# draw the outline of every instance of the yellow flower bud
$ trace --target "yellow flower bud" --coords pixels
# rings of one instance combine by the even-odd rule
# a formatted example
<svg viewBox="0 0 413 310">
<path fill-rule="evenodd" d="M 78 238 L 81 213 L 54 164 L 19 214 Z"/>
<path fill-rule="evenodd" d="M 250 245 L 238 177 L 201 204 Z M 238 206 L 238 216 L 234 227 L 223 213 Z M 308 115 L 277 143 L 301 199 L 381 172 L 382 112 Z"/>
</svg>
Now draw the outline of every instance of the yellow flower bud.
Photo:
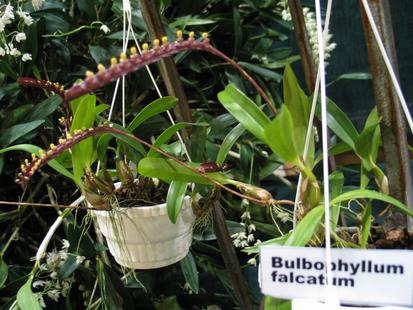
<svg viewBox="0 0 413 310">
<path fill-rule="evenodd" d="M 106 70 L 104 65 L 102 64 L 98 64 L 97 68 L 99 72 L 102 72 Z"/>
<path fill-rule="evenodd" d="M 94 75 L 94 73 L 92 71 L 88 70 L 86 72 L 86 77 L 93 77 Z"/>
<path fill-rule="evenodd" d="M 116 65 L 117 63 L 117 59 L 114 57 L 112 57 L 110 61 L 112 66 Z"/>
<path fill-rule="evenodd" d="M 130 51 L 132 55 L 136 55 L 137 53 L 137 48 L 136 47 L 132 47 L 131 46 Z"/>
<path fill-rule="evenodd" d="M 164 44 L 168 43 L 168 37 L 167 36 L 163 36 L 161 39 L 162 43 Z"/>
</svg>

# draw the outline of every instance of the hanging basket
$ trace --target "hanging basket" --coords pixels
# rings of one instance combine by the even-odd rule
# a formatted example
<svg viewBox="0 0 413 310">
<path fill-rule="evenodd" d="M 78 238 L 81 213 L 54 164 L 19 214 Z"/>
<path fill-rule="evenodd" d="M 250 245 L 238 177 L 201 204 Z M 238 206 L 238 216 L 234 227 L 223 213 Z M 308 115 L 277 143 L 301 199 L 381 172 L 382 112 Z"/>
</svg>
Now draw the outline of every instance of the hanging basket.
<svg viewBox="0 0 413 310">
<path fill-rule="evenodd" d="M 171 222 L 167 214 L 166 203 L 152 206 L 142 206 L 123 208 L 118 208 L 111 211 L 93 211 L 100 229 L 107 241 L 110 253 L 114 256 L 116 262 L 125 267 L 136 269 L 150 269 L 163 267 L 177 262 L 186 256 L 189 250 L 191 244 L 192 238 L 193 225 L 195 221 L 195 216 L 192 210 L 191 198 L 188 196 L 184 198 L 183 206 L 175 224 Z"/>
</svg>

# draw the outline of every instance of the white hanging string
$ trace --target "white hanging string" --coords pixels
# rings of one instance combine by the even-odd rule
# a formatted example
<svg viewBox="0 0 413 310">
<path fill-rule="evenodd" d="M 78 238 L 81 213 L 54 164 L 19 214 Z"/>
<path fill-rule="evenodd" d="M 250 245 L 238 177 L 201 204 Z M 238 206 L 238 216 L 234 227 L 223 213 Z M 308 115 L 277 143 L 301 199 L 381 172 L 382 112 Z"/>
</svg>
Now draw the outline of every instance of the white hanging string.
<svg viewBox="0 0 413 310">
<path fill-rule="evenodd" d="M 325 71 L 324 48 L 324 41 L 321 20 L 321 7 L 320 0 L 315 0 L 316 15 L 318 48 L 319 58 L 320 82 L 321 111 L 322 131 L 323 170 L 324 200 L 325 215 L 324 219 L 325 235 L 325 246 L 326 278 L 327 282 L 325 294 L 326 292 L 325 301 L 330 310 L 336 308 L 339 304 L 338 298 L 335 298 L 336 292 L 332 284 L 332 272 L 331 268 L 332 258 L 331 250 L 330 227 L 330 207 L 329 200 L 330 202 L 329 183 L 328 143 L 327 124 L 327 109 L 326 92 Z"/>
<path fill-rule="evenodd" d="M 403 110 L 409 125 L 411 131 L 413 134 L 413 121 L 406 102 L 400 87 L 399 83 L 395 74 L 389 58 L 376 25 L 369 6 L 366 0 L 362 0 L 362 3 L 369 21 L 372 30 L 377 43 L 384 61 L 396 92 Z"/>
<path fill-rule="evenodd" d="M 312 131 L 316 105 L 318 97 L 319 88 L 320 80 L 320 71 L 318 67 L 317 72 L 316 82 L 313 93 L 313 97 L 311 107 L 306 135 L 305 144 L 303 152 L 303 157 L 306 162 L 307 159 Z M 293 216 L 293 228 L 295 228 L 297 220 L 297 213 L 299 205 L 300 198 L 300 189 L 302 184 L 303 178 L 302 173 L 300 173 L 297 185 L 297 189 L 295 197 L 294 209 Z M 325 20 L 323 33 L 324 43 L 326 42 L 328 33 L 332 7 L 332 0 L 328 0 Z"/>
<path fill-rule="evenodd" d="M 152 82 L 159 97 L 160 98 L 164 97 L 163 96 L 158 86 L 149 66 L 150 65 L 146 65 L 145 67 Z M 180 141 L 183 151 L 185 155 L 188 159 L 188 161 L 192 161 L 191 160 L 189 153 L 183 140 L 182 137 L 179 132 L 177 132 L 177 136 L 179 141 Z M 139 43 L 136 37 L 136 35 L 134 31 L 132 26 L 131 27 L 131 31 L 132 37 L 138 50 L 139 54 L 143 54 Z M 166 110 L 169 119 L 172 125 L 175 125 L 175 122 L 169 110 L 167 112 Z M 129 25 L 132 25 L 132 13 L 127 15 Z M 127 1 L 129 0 L 125 0 L 123 1 Z"/>
<path fill-rule="evenodd" d="M 140 55 L 142 51 L 133 28 L 132 21 L 132 12 L 130 2 L 129 0 L 123 0 L 123 46 L 122 51 L 126 54 L 129 38 L 131 34 Z M 115 85 L 114 92 L 110 106 L 108 120 L 111 120 L 113 112 L 120 81 L 120 79 L 118 78 Z M 122 80 L 122 124 L 125 128 L 125 78 L 123 75 Z M 159 97 L 162 98 L 163 96 L 150 69 L 147 64 L 145 67 L 152 82 Z M 176 133 L 182 147 L 183 151 L 189 162 L 191 160 L 190 156 L 182 137 L 179 132 Z M 169 119 L 172 125 L 175 125 L 175 122 L 169 110 L 168 109 L 167 114 Z M 126 22 L 128 26 L 126 31 Z M 99 163 L 98 164 L 98 170 L 99 168 Z"/>
</svg>

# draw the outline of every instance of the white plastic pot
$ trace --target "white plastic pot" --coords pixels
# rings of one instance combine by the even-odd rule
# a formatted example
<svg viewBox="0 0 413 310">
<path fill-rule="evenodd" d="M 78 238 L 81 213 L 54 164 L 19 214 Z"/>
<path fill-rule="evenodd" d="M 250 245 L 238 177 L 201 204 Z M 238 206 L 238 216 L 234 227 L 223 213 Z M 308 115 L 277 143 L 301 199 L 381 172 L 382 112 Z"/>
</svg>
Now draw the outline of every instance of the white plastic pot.
<svg viewBox="0 0 413 310">
<path fill-rule="evenodd" d="M 151 206 L 144 206 L 123 208 L 110 211 L 93 211 L 101 231 L 106 238 L 110 253 L 114 256 L 115 260 L 122 266 L 135 269 L 150 269 L 163 267 L 177 262 L 186 256 L 191 246 L 193 226 L 195 219 L 191 204 L 191 198 L 187 196 L 184 200 L 182 208 L 175 224 L 170 221 L 167 214 L 166 204 L 162 204 Z"/>
</svg>

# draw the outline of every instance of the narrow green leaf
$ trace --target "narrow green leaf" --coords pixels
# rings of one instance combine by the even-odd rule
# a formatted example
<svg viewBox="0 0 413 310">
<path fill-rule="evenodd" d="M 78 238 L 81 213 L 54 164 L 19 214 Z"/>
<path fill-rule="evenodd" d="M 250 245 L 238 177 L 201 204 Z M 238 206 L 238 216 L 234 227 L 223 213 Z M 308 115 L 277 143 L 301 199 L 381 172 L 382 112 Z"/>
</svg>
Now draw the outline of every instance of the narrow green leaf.
<svg viewBox="0 0 413 310">
<path fill-rule="evenodd" d="M 360 241 L 360 247 L 362 248 L 366 248 L 370 234 L 370 232 L 372 224 L 372 219 L 371 214 L 372 216 L 372 204 L 370 201 L 365 208 L 363 213 L 362 222 L 362 229 Z"/>
<path fill-rule="evenodd" d="M 296 146 L 293 131 L 294 131 L 292 118 L 288 108 L 284 104 L 275 119 L 271 121 L 272 122 L 265 127 L 265 137 L 268 144 L 273 152 L 278 156 L 284 160 L 297 165 L 300 164 L 299 154 Z"/>
<path fill-rule="evenodd" d="M 95 113 L 96 117 L 98 115 L 109 108 L 110 106 L 106 104 L 99 104 L 101 105 L 97 105 L 95 109 Z"/>
<path fill-rule="evenodd" d="M 15 145 L 7 148 L 1 149 L 0 148 L 0 153 L 4 153 L 10 151 L 25 151 L 31 154 L 32 153 L 39 155 L 39 153 L 38 153 L 41 148 L 34 145 L 28 144 L 18 144 L 20 145 Z M 62 165 L 55 159 L 53 159 L 47 163 L 48 165 L 59 173 L 73 180 L 74 180 L 74 175 L 70 172 Z"/>
<path fill-rule="evenodd" d="M 336 79 L 329 83 L 328 84 L 327 86 L 329 86 L 336 82 L 340 80 L 364 80 L 371 79 L 371 73 L 363 72 L 352 72 L 354 73 L 349 73 L 343 74 L 337 77 Z"/>
<path fill-rule="evenodd" d="M 223 164 L 228 155 L 229 152 L 233 146 L 242 134 L 244 133 L 245 129 L 243 125 L 239 124 L 231 130 L 226 136 L 223 141 L 220 147 L 218 154 L 217 153 L 216 163 L 221 164 Z"/>
<path fill-rule="evenodd" d="M 373 161 L 373 157 L 377 153 L 378 147 L 378 143 L 379 127 L 379 123 L 375 123 L 364 129 L 363 130 L 355 142 L 355 149 L 357 154 L 363 159 L 369 161 Z"/>
<path fill-rule="evenodd" d="M 42 308 L 39 303 L 37 296 L 33 293 L 32 288 L 31 289 L 33 277 L 31 276 L 25 284 L 21 287 L 17 293 L 17 303 L 20 309 L 23 310 L 42 310 Z"/>
<path fill-rule="evenodd" d="M 348 117 L 332 100 L 328 99 L 328 103 L 327 107 L 328 113 L 327 117 L 328 119 L 328 127 L 344 142 L 348 145 L 354 150 L 355 148 L 355 142 L 358 137 L 358 133 L 351 121 Z M 316 114 L 320 119 L 321 115 L 321 111 L 319 105 L 316 110 Z"/>
<path fill-rule="evenodd" d="M 406 205 L 394 198 L 385 194 L 371 190 L 359 189 L 344 193 L 335 198 L 331 200 L 330 204 L 332 205 L 351 200 L 358 199 L 373 199 L 382 201 L 394 206 L 401 210 L 403 212 L 412 217 L 413 217 L 413 210 L 409 209 Z"/>
<path fill-rule="evenodd" d="M 24 118 L 33 108 L 34 104 L 26 104 L 18 107 L 10 111 L 7 111 L 7 118 L 2 119 L 1 128 L 5 129 L 13 125 L 20 123 Z M 1 94 L 0 97 L 1 99 Z"/>
<path fill-rule="evenodd" d="M 76 109 L 74 113 L 73 120 L 72 124 L 70 129 L 72 134 L 75 130 L 79 130 L 83 128 L 89 128 L 93 126 L 96 116 L 96 96 L 87 94 L 81 97 L 78 102 L 78 104 L 76 99 Z M 72 147 L 72 161 L 73 171 L 75 178 L 76 182 L 80 182 L 80 180 L 83 175 L 83 171 L 84 167 L 89 167 L 93 163 L 94 157 L 93 136 L 78 143 Z"/>
<path fill-rule="evenodd" d="M 334 171 L 329 177 L 330 189 L 331 189 L 330 198 L 332 199 L 336 197 L 341 194 L 343 189 L 344 183 L 344 177 L 343 173 L 338 171 Z M 340 209 L 340 204 L 336 205 L 331 206 L 330 215 L 331 213 L 330 219 L 331 217 L 331 231 L 336 231 L 336 227 L 339 219 L 340 213 L 341 207 Z"/>
<path fill-rule="evenodd" d="M 4 285 L 7 279 L 8 275 L 8 266 L 4 261 L 2 257 L 0 255 L 0 287 L 1 289 Z"/>
<path fill-rule="evenodd" d="M 170 184 L 167 195 L 166 204 L 168 216 L 171 221 L 171 222 L 175 224 L 182 207 L 188 183 L 184 182 L 176 181 L 172 181 Z"/>
<path fill-rule="evenodd" d="M 178 102 L 178 98 L 167 96 L 158 99 L 152 102 L 143 108 L 136 116 L 128 126 L 127 128 L 131 133 L 145 121 L 153 116 L 158 115 L 166 111 L 175 107 Z"/>
<path fill-rule="evenodd" d="M 244 68 L 259 75 L 268 80 L 273 80 L 279 83 L 282 79 L 282 75 L 277 72 L 276 71 L 261 67 L 261 66 L 250 63 L 242 62 L 238 62 L 238 64 L 242 66 Z"/>
<path fill-rule="evenodd" d="M 293 71 L 288 64 L 285 68 L 283 80 L 284 103 L 288 108 L 293 119 L 294 123 L 297 127 L 301 127 L 306 128 L 308 126 L 308 122 L 310 111 L 310 106 L 308 100 L 308 98 L 303 91 L 300 86 Z M 305 128 L 304 131 L 303 136 L 305 140 Z"/>
<path fill-rule="evenodd" d="M 161 158 L 144 158 L 139 161 L 138 168 L 138 172 L 142 175 L 148 177 L 153 177 L 158 178 L 165 181 L 172 182 L 170 181 L 192 182 L 202 184 L 211 184 L 211 182 L 200 175 L 194 172 L 172 160 Z M 211 178 L 222 184 L 226 184 L 231 182 L 231 180 L 227 178 L 221 173 L 208 173 L 207 175 Z M 199 164 L 191 163 L 186 163 L 194 167 L 194 168 L 199 167 Z"/>
<path fill-rule="evenodd" d="M 193 293 L 198 294 L 199 292 L 199 278 L 198 273 L 193 255 L 189 251 L 188 253 L 180 262 L 180 266 L 183 273 L 185 279 L 191 289 Z"/>
<path fill-rule="evenodd" d="M 155 141 L 154 146 L 159 147 L 168 142 L 171 137 L 177 132 L 182 129 L 191 125 L 190 123 L 178 123 L 176 124 L 171 126 L 161 133 Z M 161 155 L 154 150 L 150 149 L 147 155 L 147 157 L 161 157 Z"/>
<path fill-rule="evenodd" d="M 291 305 L 291 300 L 285 300 L 269 296 L 265 296 L 264 303 L 264 310 L 291 310 L 292 304 Z"/>
<path fill-rule="evenodd" d="M 257 105 L 244 94 L 239 90 L 232 84 L 230 84 L 223 91 L 218 94 L 218 98 L 221 103 L 230 113 L 236 119 L 249 131 L 259 139 L 265 142 L 265 137 L 264 128 L 270 123 L 270 119 L 259 109 Z"/>
<path fill-rule="evenodd" d="M 310 210 L 298 224 L 291 234 L 287 240 L 284 245 L 287 246 L 305 246 L 311 239 L 313 235 L 320 223 L 324 214 L 324 205 L 320 205 Z"/>
<path fill-rule="evenodd" d="M 38 104 L 34 106 L 34 108 L 28 114 L 25 119 L 26 122 L 28 122 L 36 120 L 43 120 L 48 116 L 54 112 L 60 105 L 62 103 L 62 99 L 59 95 L 55 95 L 51 97 L 50 97 Z"/>
<path fill-rule="evenodd" d="M 13 126 L 8 128 L 1 133 L 0 138 L 0 145 L 5 147 L 9 145 L 26 134 L 32 131 L 44 123 L 44 120 L 36 120 L 31 122 L 15 125 Z"/>
</svg>

